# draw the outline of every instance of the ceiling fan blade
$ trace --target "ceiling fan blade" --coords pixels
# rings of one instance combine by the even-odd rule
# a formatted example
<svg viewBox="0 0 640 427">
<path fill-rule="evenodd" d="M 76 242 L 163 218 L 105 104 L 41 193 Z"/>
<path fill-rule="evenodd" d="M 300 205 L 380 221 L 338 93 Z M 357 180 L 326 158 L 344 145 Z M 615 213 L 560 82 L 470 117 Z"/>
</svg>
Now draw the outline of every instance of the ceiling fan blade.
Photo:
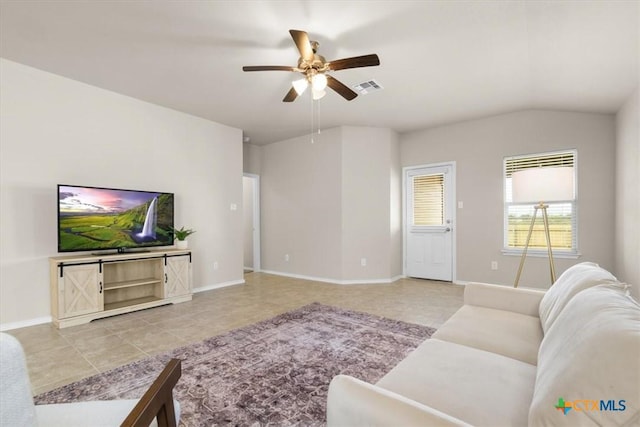
<svg viewBox="0 0 640 427">
<path fill-rule="evenodd" d="M 243 66 L 243 71 L 247 72 L 252 71 L 295 71 L 294 67 L 288 66 Z"/>
<path fill-rule="evenodd" d="M 292 87 L 283 99 L 283 102 L 293 102 L 298 96 L 297 92 L 296 92 L 295 88 Z"/>
<path fill-rule="evenodd" d="M 347 58 L 329 62 L 328 65 L 330 70 L 339 70 L 346 69 L 363 67 L 376 66 L 380 65 L 379 57 L 375 54 L 371 54 L 362 56 Z"/>
<path fill-rule="evenodd" d="M 297 30 L 289 30 L 290 33 L 300 53 L 301 58 L 307 61 L 313 61 L 314 55 L 308 35 L 306 32 Z"/>
<path fill-rule="evenodd" d="M 347 100 L 350 101 L 357 97 L 357 93 L 352 90 L 348 87 L 336 79 L 331 76 L 327 75 L 327 85 Z"/>
</svg>

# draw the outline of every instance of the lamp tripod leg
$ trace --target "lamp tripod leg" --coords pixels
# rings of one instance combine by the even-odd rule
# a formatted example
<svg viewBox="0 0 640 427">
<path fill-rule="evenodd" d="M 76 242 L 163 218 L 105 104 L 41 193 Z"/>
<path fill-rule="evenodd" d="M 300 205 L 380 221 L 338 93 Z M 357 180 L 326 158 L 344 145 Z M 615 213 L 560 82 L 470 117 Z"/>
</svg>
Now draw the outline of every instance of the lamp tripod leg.
<svg viewBox="0 0 640 427">
<path fill-rule="evenodd" d="M 547 212 L 547 208 L 545 204 L 542 208 L 546 240 L 548 250 L 548 254 L 550 266 L 551 284 L 555 283 L 556 279 L 554 262 L 552 252 L 552 248 L 550 238 L 550 233 Z"/>
<path fill-rule="evenodd" d="M 535 220 L 536 219 L 539 207 L 535 205 L 534 210 L 534 214 L 532 218 L 524 248 L 516 277 L 514 284 L 514 288 L 518 288 L 519 281 L 525 260 L 534 226 Z"/>
</svg>

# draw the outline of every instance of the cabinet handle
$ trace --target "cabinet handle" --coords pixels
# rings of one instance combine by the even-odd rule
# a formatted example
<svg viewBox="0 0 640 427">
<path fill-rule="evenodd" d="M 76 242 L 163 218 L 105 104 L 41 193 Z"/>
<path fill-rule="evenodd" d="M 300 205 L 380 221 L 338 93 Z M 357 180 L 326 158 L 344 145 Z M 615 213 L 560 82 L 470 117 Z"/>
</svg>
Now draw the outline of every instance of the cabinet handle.
<svg viewBox="0 0 640 427">
<path fill-rule="evenodd" d="M 100 286 L 99 293 L 102 293 L 103 287 L 102 282 L 99 283 Z"/>
<path fill-rule="evenodd" d="M 165 285 L 168 281 L 168 277 L 166 272 L 165 275 Z"/>
</svg>

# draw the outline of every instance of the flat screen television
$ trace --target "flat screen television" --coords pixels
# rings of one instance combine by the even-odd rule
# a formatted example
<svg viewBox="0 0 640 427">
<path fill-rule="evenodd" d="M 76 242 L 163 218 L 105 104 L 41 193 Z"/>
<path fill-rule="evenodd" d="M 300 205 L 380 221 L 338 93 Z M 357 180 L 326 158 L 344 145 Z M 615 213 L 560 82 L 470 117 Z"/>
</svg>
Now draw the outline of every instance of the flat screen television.
<svg viewBox="0 0 640 427">
<path fill-rule="evenodd" d="M 174 207 L 174 194 L 168 193 L 69 185 L 58 185 L 58 252 L 67 252 L 105 250 L 116 250 L 122 253 L 128 249 L 173 245 Z"/>
</svg>

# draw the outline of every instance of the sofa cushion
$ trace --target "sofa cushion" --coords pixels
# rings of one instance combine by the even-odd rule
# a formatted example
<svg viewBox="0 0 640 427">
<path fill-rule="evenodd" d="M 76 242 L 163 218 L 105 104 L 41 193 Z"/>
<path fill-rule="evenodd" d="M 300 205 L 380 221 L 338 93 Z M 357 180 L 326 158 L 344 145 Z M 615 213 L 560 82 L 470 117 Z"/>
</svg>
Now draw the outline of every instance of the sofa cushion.
<svg viewBox="0 0 640 427">
<path fill-rule="evenodd" d="M 539 318 L 507 311 L 469 305 L 464 305 L 434 334 L 433 338 L 456 343 L 499 354 L 519 360 L 533 365 L 537 365 L 537 357 L 539 348 L 543 335 Z"/>
<path fill-rule="evenodd" d="M 509 286 L 481 283 L 469 283 L 465 285 L 464 294 L 464 304 L 490 308 L 538 317 L 540 301 L 545 294 L 547 290 L 539 289 L 514 288 Z"/>
<path fill-rule="evenodd" d="M 538 358 L 538 369 L 533 399 L 529 415 L 529 425 L 552 425 L 563 426 L 586 425 L 639 425 L 640 415 L 640 306 L 619 287 L 614 285 L 601 285 L 580 292 L 571 299 L 547 332 L 542 342 Z M 568 406 L 573 405 L 572 409 L 557 411 L 556 406 Z"/>
<path fill-rule="evenodd" d="M 530 406 L 535 380 L 536 366 L 496 354 L 458 344 L 431 338 L 420 345 L 378 382 L 377 386 L 391 391 L 450 415 L 472 425 L 483 426 L 527 425 L 527 411 L 523 409 Z"/>
<path fill-rule="evenodd" d="M 583 290 L 603 283 L 616 282 L 616 278 L 611 273 L 594 263 L 588 262 L 584 262 L 575 265 L 564 271 L 546 293 L 540 302 L 539 309 L 539 315 L 542 328 L 545 333 L 549 329 L 568 302 L 578 293 Z"/>
</svg>

